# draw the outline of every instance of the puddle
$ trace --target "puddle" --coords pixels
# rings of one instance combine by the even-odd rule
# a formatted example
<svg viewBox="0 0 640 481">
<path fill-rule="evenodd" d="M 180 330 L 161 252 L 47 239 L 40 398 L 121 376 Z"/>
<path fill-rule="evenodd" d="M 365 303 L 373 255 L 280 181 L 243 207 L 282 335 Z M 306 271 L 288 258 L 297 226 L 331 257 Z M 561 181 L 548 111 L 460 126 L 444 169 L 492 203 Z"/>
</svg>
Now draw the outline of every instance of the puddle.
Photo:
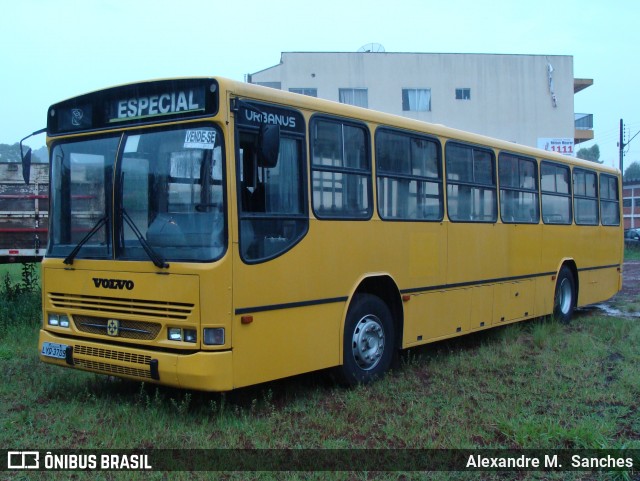
<svg viewBox="0 0 640 481">
<path fill-rule="evenodd" d="M 584 307 L 578 309 L 579 312 L 591 312 L 600 311 L 598 312 L 607 316 L 617 317 L 636 318 L 640 318 L 640 312 L 625 312 L 615 308 L 607 304 L 603 303 L 601 304 L 596 304 Z"/>
</svg>

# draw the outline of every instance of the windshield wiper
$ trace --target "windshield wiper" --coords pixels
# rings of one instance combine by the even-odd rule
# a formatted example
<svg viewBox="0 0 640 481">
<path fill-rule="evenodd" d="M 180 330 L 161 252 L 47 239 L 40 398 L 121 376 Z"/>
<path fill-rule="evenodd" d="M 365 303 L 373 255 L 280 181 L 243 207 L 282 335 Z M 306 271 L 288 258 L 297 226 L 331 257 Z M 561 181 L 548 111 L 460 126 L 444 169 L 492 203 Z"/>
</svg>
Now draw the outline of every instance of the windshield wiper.
<svg viewBox="0 0 640 481">
<path fill-rule="evenodd" d="M 130 227 L 146 253 L 155 266 L 159 268 L 168 268 L 169 265 L 162 256 L 155 252 L 151 246 L 141 233 L 137 227 L 124 208 L 121 209 L 123 218 L 129 227 Z"/>
<path fill-rule="evenodd" d="M 97 222 L 87 234 L 78 243 L 68 256 L 64 259 L 63 263 L 68 265 L 72 265 L 74 259 L 84 244 L 103 227 L 107 223 L 108 219 L 108 215 L 105 215 L 97 221 Z"/>
</svg>

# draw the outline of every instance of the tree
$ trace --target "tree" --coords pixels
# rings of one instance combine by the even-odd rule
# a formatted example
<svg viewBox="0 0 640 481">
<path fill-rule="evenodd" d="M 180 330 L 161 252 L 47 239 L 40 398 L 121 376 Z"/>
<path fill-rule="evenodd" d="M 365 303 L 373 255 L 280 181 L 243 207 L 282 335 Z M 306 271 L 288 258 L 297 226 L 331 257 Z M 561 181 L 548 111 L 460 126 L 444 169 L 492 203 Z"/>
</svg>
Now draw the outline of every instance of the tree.
<svg viewBox="0 0 640 481">
<path fill-rule="evenodd" d="M 598 163 L 602 164 L 604 162 L 599 160 L 600 156 L 600 152 L 599 147 L 596 143 L 592 147 L 588 148 L 582 148 L 578 150 L 576 154 L 578 158 Z"/>
<path fill-rule="evenodd" d="M 0 162 L 13 162 L 20 163 L 21 161 L 20 149 L 19 142 L 12 145 L 0 143 Z M 47 147 L 45 146 L 32 151 L 32 163 L 48 163 L 48 156 Z M 23 144 L 23 151 L 25 152 L 29 149 L 29 145 Z"/>
<path fill-rule="evenodd" d="M 20 162 L 21 160 L 20 154 L 19 143 L 16 143 L 12 145 L 6 144 L 0 144 L 0 162 Z"/>
<path fill-rule="evenodd" d="M 637 162 L 633 162 L 625 169 L 623 177 L 624 181 L 640 181 L 640 163 Z"/>
</svg>

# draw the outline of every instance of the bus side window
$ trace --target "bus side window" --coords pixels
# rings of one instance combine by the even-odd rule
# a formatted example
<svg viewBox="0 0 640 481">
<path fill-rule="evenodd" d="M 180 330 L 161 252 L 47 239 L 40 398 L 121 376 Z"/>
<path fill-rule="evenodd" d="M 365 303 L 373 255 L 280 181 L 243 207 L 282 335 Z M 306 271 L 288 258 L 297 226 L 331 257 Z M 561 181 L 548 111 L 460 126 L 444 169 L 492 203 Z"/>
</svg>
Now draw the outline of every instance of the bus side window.
<svg viewBox="0 0 640 481">
<path fill-rule="evenodd" d="M 513 154 L 502 152 L 499 156 L 499 175 L 501 216 L 503 223 L 539 223 L 539 210 L 537 177 L 537 164 L 534 159 L 522 157 Z"/>
<path fill-rule="evenodd" d="M 497 200 L 495 170 L 495 158 L 492 151 L 458 143 L 448 142 L 445 147 L 445 152 L 447 172 L 447 201 L 449 217 L 452 221 L 467 222 L 495 222 L 497 218 Z"/>
<path fill-rule="evenodd" d="M 369 148 L 369 133 L 364 125 L 354 124 L 338 119 L 320 119 L 312 119 L 311 128 L 312 136 L 311 147 L 312 169 L 313 208 L 317 217 L 325 219 L 369 219 L 372 214 L 371 164 Z"/>
<path fill-rule="evenodd" d="M 242 134 L 240 146 L 240 168 L 241 210 L 244 212 L 264 212 L 264 184 L 258 180 L 257 145 L 257 135 L 246 134 Z"/>
<path fill-rule="evenodd" d="M 308 227 L 308 220 L 305 207 L 302 142 L 297 139 L 282 136 L 280 142 L 280 153 L 276 165 L 261 165 L 258 159 L 258 134 L 251 132 L 240 132 L 239 140 L 238 179 L 239 183 L 240 247 L 241 256 L 247 262 L 260 262 L 277 256 L 289 249 L 303 237 Z"/>
<path fill-rule="evenodd" d="M 541 161 L 540 177 L 542 214 L 544 223 L 549 224 L 564 224 L 568 225 L 572 223 L 571 192 L 569 178 L 570 180 L 570 170 L 568 166 L 557 164 L 547 161 Z"/>
</svg>

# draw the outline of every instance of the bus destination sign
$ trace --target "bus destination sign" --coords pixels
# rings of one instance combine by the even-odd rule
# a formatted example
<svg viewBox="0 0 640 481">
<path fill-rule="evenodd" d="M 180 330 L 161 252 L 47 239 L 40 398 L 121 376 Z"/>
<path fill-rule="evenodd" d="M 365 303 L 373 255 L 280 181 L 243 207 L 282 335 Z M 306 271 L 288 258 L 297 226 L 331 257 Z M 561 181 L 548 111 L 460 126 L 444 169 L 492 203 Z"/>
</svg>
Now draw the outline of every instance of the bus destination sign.
<svg viewBox="0 0 640 481">
<path fill-rule="evenodd" d="M 136 97 L 125 99 L 117 99 L 111 102 L 109 109 L 109 123 L 149 118 L 180 113 L 193 113 L 204 112 L 205 99 L 203 89 L 190 89 L 163 93 L 158 95 Z"/>
<path fill-rule="evenodd" d="M 91 93 L 55 104 L 50 108 L 47 129 L 49 135 L 92 131 L 120 126 L 148 124 L 186 118 L 195 118 L 213 115 L 218 111 L 218 83 L 212 79 L 181 79 L 173 80 L 147 82 L 122 86 Z"/>
</svg>

